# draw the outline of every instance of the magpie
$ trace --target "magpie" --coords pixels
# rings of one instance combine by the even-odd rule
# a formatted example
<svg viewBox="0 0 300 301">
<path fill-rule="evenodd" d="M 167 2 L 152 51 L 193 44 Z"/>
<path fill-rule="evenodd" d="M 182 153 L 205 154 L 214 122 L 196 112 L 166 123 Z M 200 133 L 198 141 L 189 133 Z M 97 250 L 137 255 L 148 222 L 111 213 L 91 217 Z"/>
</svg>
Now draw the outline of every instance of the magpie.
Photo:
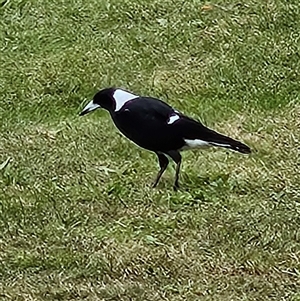
<svg viewBox="0 0 300 301">
<path fill-rule="evenodd" d="M 181 151 L 191 149 L 212 147 L 214 146 L 226 148 L 242 153 L 247 154 L 251 153 L 251 149 L 246 145 L 238 141 L 226 136 L 206 127 L 201 123 L 179 112 L 166 103 L 160 100 L 155 98 L 135 95 L 125 90 L 118 88 L 111 87 L 103 89 L 96 93 L 92 100 L 86 105 L 80 114 L 80 116 L 84 115 L 97 109 L 102 108 L 108 111 L 115 125 L 120 131 L 124 135 L 139 146 L 156 154 L 158 158 L 160 169 L 156 177 L 152 187 L 156 187 L 162 175 L 168 166 L 170 157 L 176 163 L 176 167 L 174 187 L 176 191 L 179 187 L 179 177 L 181 162 Z"/>
</svg>

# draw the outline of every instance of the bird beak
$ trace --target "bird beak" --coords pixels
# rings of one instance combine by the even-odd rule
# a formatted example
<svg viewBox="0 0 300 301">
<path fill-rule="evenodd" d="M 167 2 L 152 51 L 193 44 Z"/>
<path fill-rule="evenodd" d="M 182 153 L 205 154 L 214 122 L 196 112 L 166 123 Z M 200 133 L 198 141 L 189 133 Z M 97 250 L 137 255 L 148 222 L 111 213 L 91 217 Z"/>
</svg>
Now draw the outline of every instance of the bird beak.
<svg viewBox="0 0 300 301">
<path fill-rule="evenodd" d="M 99 108 L 100 108 L 100 105 L 94 103 L 93 100 L 91 101 L 86 105 L 82 111 L 81 110 L 80 116 L 82 116 Z"/>
</svg>

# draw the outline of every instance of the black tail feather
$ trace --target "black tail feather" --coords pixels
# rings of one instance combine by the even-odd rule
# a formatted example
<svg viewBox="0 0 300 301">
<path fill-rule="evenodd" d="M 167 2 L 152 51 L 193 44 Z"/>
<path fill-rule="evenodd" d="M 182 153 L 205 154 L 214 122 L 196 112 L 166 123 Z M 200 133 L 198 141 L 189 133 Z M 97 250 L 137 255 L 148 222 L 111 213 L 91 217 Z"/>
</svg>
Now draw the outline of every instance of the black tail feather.
<svg viewBox="0 0 300 301">
<path fill-rule="evenodd" d="M 214 141 L 211 141 L 210 144 L 214 146 L 217 146 L 231 149 L 238 152 L 246 154 L 250 154 L 251 152 L 251 148 L 241 142 L 238 141 L 220 134 L 216 133 L 217 134 L 215 137 Z"/>
<path fill-rule="evenodd" d="M 218 146 L 228 148 L 229 148 L 235 151 L 245 154 L 250 154 L 251 152 L 251 148 L 246 145 L 238 141 L 235 141 L 235 139 L 233 143 L 232 141 L 229 145 L 227 144 L 223 144 L 225 145 L 219 144 L 215 146 Z M 215 145 L 213 142 L 212 145 Z"/>
<path fill-rule="evenodd" d="M 232 149 L 237 151 L 241 153 L 248 154 L 252 153 L 251 152 L 250 146 L 249 148 L 247 145 L 246 145 L 238 141 L 236 141 L 234 145 L 233 144 Z"/>
</svg>

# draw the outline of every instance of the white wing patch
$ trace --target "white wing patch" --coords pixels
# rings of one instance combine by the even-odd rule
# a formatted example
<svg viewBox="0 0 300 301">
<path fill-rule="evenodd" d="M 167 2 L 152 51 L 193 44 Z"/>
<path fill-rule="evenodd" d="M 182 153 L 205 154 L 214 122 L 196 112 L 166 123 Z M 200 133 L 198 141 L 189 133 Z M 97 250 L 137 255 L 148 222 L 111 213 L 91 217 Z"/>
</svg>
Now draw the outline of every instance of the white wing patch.
<svg viewBox="0 0 300 301">
<path fill-rule="evenodd" d="M 114 92 L 113 96 L 114 100 L 115 100 L 116 104 L 115 112 L 119 111 L 124 105 L 127 102 L 131 100 L 140 97 L 138 96 L 123 90 L 119 89 L 118 89 Z"/>
<path fill-rule="evenodd" d="M 167 123 L 170 124 L 172 124 L 179 119 L 180 119 L 180 115 L 179 117 L 178 115 L 173 113 L 169 118 Z"/>
</svg>

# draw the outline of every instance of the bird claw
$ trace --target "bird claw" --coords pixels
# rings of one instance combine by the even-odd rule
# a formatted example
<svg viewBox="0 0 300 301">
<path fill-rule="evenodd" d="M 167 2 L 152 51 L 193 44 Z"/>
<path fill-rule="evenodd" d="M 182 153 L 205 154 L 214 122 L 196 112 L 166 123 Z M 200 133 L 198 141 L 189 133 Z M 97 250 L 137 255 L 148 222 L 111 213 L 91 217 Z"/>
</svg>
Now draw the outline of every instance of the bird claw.
<svg viewBox="0 0 300 301">
<path fill-rule="evenodd" d="M 158 182 L 157 179 L 151 184 L 151 188 L 156 188 L 158 184 L 159 180 Z"/>
<path fill-rule="evenodd" d="M 179 184 L 177 183 L 175 183 L 173 187 L 174 192 L 175 191 L 178 191 L 179 188 Z"/>
</svg>

